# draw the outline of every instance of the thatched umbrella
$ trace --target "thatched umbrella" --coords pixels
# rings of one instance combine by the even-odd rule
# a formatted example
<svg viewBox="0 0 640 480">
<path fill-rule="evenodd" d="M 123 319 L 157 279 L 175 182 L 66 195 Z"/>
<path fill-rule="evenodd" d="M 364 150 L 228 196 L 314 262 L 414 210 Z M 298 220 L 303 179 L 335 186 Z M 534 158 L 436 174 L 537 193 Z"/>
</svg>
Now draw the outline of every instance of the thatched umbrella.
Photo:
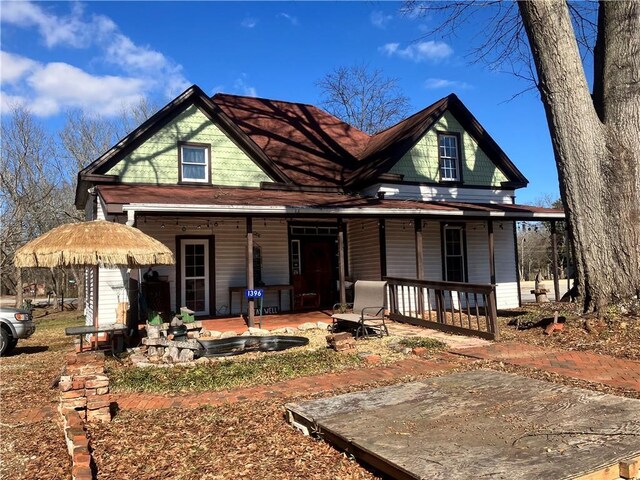
<svg viewBox="0 0 640 480">
<path fill-rule="evenodd" d="M 173 254 L 164 244 L 135 228 L 122 224 L 100 220 L 90 222 L 67 224 L 55 228 L 24 245 L 15 252 L 14 261 L 17 268 L 47 268 L 77 266 L 95 266 L 94 283 L 94 292 L 97 292 L 98 280 L 98 267 L 114 268 L 119 267 L 137 268 L 154 265 L 167 265 L 175 263 Z M 94 325 L 97 320 L 97 293 L 94 302 Z"/>
<path fill-rule="evenodd" d="M 135 228 L 122 224 L 100 220 L 88 222 L 62 225 L 51 230 L 21 247 L 15 253 L 14 260 L 16 267 L 48 268 L 72 266 L 101 266 L 109 268 L 124 266 L 135 268 L 153 265 L 166 265 L 174 263 L 173 254 L 164 244 Z"/>
</svg>

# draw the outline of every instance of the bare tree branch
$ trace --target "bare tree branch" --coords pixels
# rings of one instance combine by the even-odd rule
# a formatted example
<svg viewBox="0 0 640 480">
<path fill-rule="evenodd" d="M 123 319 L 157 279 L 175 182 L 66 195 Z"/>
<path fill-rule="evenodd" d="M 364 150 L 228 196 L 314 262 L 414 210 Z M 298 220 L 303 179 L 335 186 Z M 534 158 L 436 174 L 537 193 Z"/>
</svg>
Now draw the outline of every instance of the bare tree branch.
<svg viewBox="0 0 640 480">
<path fill-rule="evenodd" d="M 365 64 L 347 67 L 342 66 L 329 73 L 315 84 L 321 89 L 322 99 L 321 105 L 335 116 L 365 132 L 371 134 L 386 128 L 392 125 L 403 118 L 408 110 L 409 104 L 408 98 L 400 92 L 397 79 L 384 76 L 381 70 L 368 68 Z"/>
</svg>

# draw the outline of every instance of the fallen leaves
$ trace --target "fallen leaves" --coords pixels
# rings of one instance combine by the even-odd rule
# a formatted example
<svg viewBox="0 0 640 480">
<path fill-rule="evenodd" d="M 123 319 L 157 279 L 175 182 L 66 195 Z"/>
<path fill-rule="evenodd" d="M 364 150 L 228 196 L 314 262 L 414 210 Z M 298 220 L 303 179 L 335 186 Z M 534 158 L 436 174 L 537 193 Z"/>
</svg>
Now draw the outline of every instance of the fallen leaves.
<svg viewBox="0 0 640 480">
<path fill-rule="evenodd" d="M 611 314 L 603 321 L 581 316 L 577 312 L 574 304 L 548 303 L 546 304 L 531 304 L 519 309 L 501 311 L 498 321 L 502 341 L 514 341 L 548 347 L 560 348 L 566 350 L 586 351 L 634 360 L 640 360 L 640 318 L 634 317 L 628 314 Z M 538 320 L 553 317 L 553 310 L 564 309 L 559 315 L 567 317 L 562 331 L 557 331 L 552 335 L 543 335 L 543 329 L 534 326 Z M 516 329 L 514 319 L 519 319 L 522 325 L 528 325 L 532 328 Z"/>
<path fill-rule="evenodd" d="M 187 411 L 168 410 L 148 412 L 123 412 L 110 423 L 92 426 L 91 432 L 100 479 L 136 478 L 141 480 L 170 478 L 175 479 L 225 479 L 234 478 L 291 479 L 371 479 L 378 478 L 327 444 L 304 436 L 286 423 L 281 403 L 274 401 L 246 402 L 214 408 L 203 408 Z"/>
</svg>

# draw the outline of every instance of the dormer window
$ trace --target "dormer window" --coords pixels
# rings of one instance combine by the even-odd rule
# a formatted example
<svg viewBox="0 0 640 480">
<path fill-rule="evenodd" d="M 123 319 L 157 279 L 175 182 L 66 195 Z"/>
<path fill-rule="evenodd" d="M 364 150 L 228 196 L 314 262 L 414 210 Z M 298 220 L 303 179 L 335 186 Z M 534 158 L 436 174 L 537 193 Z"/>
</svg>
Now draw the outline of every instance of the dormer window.
<svg viewBox="0 0 640 480">
<path fill-rule="evenodd" d="M 441 181 L 460 181 L 460 164 L 459 139 L 457 134 L 438 133 L 440 176 Z"/>
<path fill-rule="evenodd" d="M 179 143 L 180 182 L 188 182 L 209 183 L 210 179 L 209 175 L 210 169 L 210 145 L 206 144 L 186 143 Z"/>
</svg>

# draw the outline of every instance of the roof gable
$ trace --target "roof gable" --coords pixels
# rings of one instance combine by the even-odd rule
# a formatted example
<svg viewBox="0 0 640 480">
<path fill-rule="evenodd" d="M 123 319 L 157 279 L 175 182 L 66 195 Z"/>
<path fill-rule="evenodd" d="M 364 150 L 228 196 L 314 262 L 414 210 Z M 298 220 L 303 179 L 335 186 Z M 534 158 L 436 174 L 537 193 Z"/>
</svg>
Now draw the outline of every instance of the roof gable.
<svg viewBox="0 0 640 480">
<path fill-rule="evenodd" d="M 272 180 L 258 164 L 242 149 L 215 123 L 209 119 L 198 105 L 193 104 L 188 106 L 169 122 L 161 127 L 141 144 L 123 157 L 105 173 L 109 175 L 117 175 L 120 182 L 129 183 L 173 184 L 180 183 L 179 172 L 180 168 L 178 164 L 180 143 L 189 143 L 209 146 L 210 156 L 210 181 L 213 185 L 259 187 L 262 182 L 272 182 Z"/>
<path fill-rule="evenodd" d="M 86 202 L 87 189 L 92 182 L 101 183 L 117 181 L 117 176 L 107 174 L 116 164 L 189 107 L 194 105 L 238 145 L 273 181 L 293 187 L 307 186 L 355 189 L 374 182 L 393 170 L 395 165 L 412 149 L 446 112 L 450 112 L 507 181 L 497 176 L 491 180 L 511 188 L 526 187 L 527 180 L 457 97 L 452 94 L 393 126 L 373 136 L 367 134 L 312 105 L 241 96 L 218 94 L 211 99 L 195 84 L 180 95 L 95 161 L 80 172 L 76 196 L 76 206 L 81 209 Z"/>
<path fill-rule="evenodd" d="M 477 141 L 467 133 L 455 116 L 448 109 L 425 133 L 412 148 L 401 157 L 389 171 L 391 173 L 401 175 L 404 182 L 435 183 L 440 182 L 440 174 L 438 134 L 444 132 L 454 134 L 457 138 L 459 143 L 458 147 L 460 174 L 461 183 L 466 186 L 475 186 L 500 188 L 508 179 L 483 150 L 479 146 Z"/>
<path fill-rule="evenodd" d="M 503 175 L 509 185 L 513 188 L 525 186 L 529 182 L 459 99 L 456 95 L 451 94 L 399 123 L 373 136 L 362 155 L 361 166 L 348 178 L 347 183 L 352 186 L 373 183 L 381 175 L 392 171 L 393 167 L 436 125 L 447 112 L 453 116 L 462 128 Z"/>
<path fill-rule="evenodd" d="M 87 190 L 91 182 L 111 182 L 116 181 L 116 177 L 107 173 L 120 161 L 145 142 L 189 107 L 193 105 L 197 106 L 210 121 L 214 122 L 236 143 L 245 150 L 267 175 L 277 181 L 284 183 L 292 182 L 247 135 L 219 109 L 199 87 L 193 85 L 186 90 L 93 162 L 78 173 L 78 183 L 75 202 L 77 208 L 82 208 L 87 198 Z"/>
</svg>

